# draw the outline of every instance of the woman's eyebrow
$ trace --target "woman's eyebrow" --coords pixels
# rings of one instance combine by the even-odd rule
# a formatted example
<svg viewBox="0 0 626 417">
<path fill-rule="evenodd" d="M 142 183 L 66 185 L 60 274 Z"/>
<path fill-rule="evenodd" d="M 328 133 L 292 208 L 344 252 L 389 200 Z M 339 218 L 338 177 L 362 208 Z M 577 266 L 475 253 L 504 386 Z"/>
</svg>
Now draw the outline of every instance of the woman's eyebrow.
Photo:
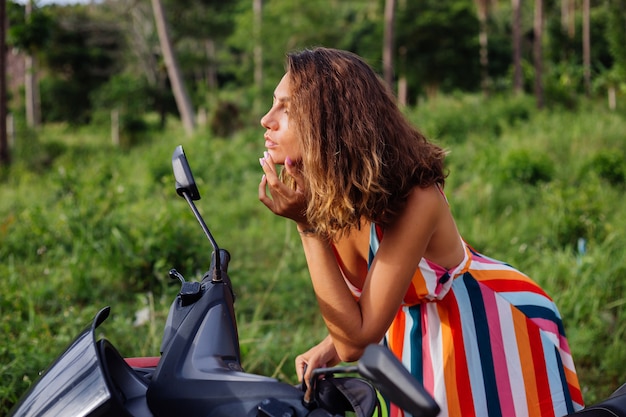
<svg viewBox="0 0 626 417">
<path fill-rule="evenodd" d="M 277 98 L 275 94 L 273 97 L 274 101 L 277 101 L 281 103 L 285 103 L 290 101 L 290 97 L 289 96 L 285 96 L 278 98 Z"/>
</svg>

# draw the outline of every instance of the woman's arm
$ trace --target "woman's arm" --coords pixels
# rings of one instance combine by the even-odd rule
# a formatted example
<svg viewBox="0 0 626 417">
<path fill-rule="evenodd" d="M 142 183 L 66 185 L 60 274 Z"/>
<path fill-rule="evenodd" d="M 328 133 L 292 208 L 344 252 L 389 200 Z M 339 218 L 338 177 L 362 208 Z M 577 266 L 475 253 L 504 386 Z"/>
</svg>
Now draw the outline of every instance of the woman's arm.
<svg viewBox="0 0 626 417">
<path fill-rule="evenodd" d="M 385 229 L 385 235 L 365 279 L 360 299 L 356 301 L 345 283 L 329 242 L 311 235 L 302 234 L 302 242 L 311 278 L 319 306 L 339 357 L 344 361 L 352 361 L 358 359 L 367 345 L 381 340 L 396 315 L 413 276 L 435 230 L 442 211 L 441 195 L 435 187 L 425 189 L 415 188 L 409 197 L 405 208 L 396 221 Z"/>
<path fill-rule="evenodd" d="M 439 190 L 434 186 L 426 188 L 415 188 L 408 197 L 405 207 L 394 223 L 385 227 L 385 235 L 365 279 L 360 300 L 355 300 L 345 282 L 330 244 L 327 240 L 305 232 L 309 227 L 303 215 L 305 202 L 302 198 L 305 194 L 301 189 L 289 190 L 278 178 L 272 161 L 265 160 L 262 166 L 265 174 L 259 186 L 259 199 L 274 213 L 294 220 L 298 225 L 311 279 L 321 311 L 339 358 L 343 361 L 353 361 L 359 358 L 367 345 L 381 340 L 396 314 L 421 259 L 424 255 L 442 217 L 448 208 Z M 303 182 L 293 166 L 285 166 L 300 188 Z M 267 193 L 268 188 L 271 198 Z"/>
</svg>

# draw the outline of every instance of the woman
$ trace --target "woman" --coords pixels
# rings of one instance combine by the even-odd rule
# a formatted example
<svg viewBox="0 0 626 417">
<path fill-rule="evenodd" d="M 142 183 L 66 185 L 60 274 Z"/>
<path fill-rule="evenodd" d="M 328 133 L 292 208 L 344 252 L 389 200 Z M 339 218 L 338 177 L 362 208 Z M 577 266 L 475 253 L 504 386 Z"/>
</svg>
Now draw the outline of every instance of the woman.
<svg viewBox="0 0 626 417">
<path fill-rule="evenodd" d="M 275 90 L 272 107 L 262 119 L 266 151 L 260 161 L 264 174 L 259 185 L 259 198 L 273 213 L 294 220 L 299 231 L 315 294 L 329 334 L 323 341 L 295 359 L 298 378 L 308 380 L 312 369 L 358 359 L 368 344 L 384 342 L 434 397 L 442 409 L 441 416 L 561 416 L 582 407 L 582 399 L 574 366 L 557 308 L 543 290 L 530 279 L 510 266 L 477 253 L 461 239 L 444 194 L 444 150 L 426 140 L 403 116 L 386 86 L 361 58 L 346 51 L 318 48 L 288 55 L 286 72 Z M 403 415 L 392 404 L 391 415 Z M 282 173 L 276 172 L 276 164 L 284 166 Z"/>
</svg>

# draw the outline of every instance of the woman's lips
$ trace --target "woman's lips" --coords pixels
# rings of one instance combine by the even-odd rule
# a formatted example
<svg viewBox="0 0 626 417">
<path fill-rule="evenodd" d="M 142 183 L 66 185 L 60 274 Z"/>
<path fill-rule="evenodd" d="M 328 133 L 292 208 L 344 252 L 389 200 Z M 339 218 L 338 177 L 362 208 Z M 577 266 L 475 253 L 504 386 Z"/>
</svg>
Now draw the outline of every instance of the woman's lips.
<svg viewBox="0 0 626 417">
<path fill-rule="evenodd" d="M 269 149 L 277 146 L 277 144 L 270 139 L 266 137 L 265 140 L 265 147 Z"/>
</svg>

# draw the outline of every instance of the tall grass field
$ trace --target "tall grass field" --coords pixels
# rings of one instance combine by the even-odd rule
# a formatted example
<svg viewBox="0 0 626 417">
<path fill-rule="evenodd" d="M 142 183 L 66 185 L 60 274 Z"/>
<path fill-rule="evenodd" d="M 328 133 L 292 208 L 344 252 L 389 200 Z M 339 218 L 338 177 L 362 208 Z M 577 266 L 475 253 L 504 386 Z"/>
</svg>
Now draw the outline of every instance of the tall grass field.
<svg viewBox="0 0 626 417">
<path fill-rule="evenodd" d="M 208 267 L 212 249 L 184 200 L 176 195 L 170 158 L 175 147 L 182 143 L 203 197 L 196 204 L 220 246 L 231 252 L 230 274 L 237 297 L 235 304 L 245 370 L 295 383 L 294 357 L 322 339 L 326 331 L 318 312 L 295 225 L 270 213 L 258 200 L 257 189 L 262 173 L 258 160 L 264 150 L 261 126 L 253 124 L 228 139 L 201 132 L 188 138 L 173 119 L 165 131 L 153 131 L 131 147 L 113 147 L 107 128 L 54 126 L 20 134 L 14 146 L 12 166 L 0 172 L 0 415 L 5 415 L 22 394 L 105 305 L 113 309 L 110 317 L 98 330 L 99 336 L 108 338 L 124 356 L 157 356 L 168 307 L 180 288 L 167 274 L 174 267 L 189 279 L 199 279 Z M 505 261 L 527 273 L 546 289 L 560 309 L 587 404 L 596 402 L 626 381 L 626 111 L 608 112 L 602 104 L 582 102 L 576 110 L 552 109 L 537 111 L 530 97 L 443 97 L 406 112 L 427 136 L 448 149 L 446 193 L 463 237 L 480 252 Z"/>
</svg>

